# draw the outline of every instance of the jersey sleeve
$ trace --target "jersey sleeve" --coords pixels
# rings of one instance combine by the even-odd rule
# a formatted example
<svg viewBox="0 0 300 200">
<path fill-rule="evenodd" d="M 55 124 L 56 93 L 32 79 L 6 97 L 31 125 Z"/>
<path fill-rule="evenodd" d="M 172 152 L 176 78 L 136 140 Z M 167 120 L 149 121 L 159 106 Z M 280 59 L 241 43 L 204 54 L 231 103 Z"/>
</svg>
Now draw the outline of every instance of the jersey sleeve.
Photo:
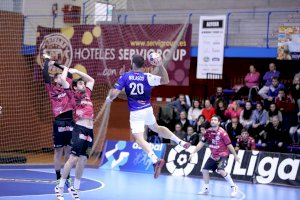
<svg viewBox="0 0 300 200">
<path fill-rule="evenodd" d="M 116 83 L 115 82 L 114 88 L 121 91 L 124 87 L 125 85 L 125 80 L 124 76 L 125 75 L 121 76 L 120 77 Z"/>
<path fill-rule="evenodd" d="M 221 137 L 223 141 L 226 146 L 231 144 L 231 141 L 226 131 L 223 130 L 221 134 Z"/>
<path fill-rule="evenodd" d="M 51 82 L 51 80 L 48 72 L 49 66 L 48 65 L 50 60 L 46 60 L 43 65 L 43 69 L 42 72 L 44 81 L 46 84 L 50 84 Z"/>
<path fill-rule="evenodd" d="M 146 73 L 148 82 L 150 86 L 157 86 L 161 85 L 161 77 L 159 76 L 148 73 Z"/>
</svg>

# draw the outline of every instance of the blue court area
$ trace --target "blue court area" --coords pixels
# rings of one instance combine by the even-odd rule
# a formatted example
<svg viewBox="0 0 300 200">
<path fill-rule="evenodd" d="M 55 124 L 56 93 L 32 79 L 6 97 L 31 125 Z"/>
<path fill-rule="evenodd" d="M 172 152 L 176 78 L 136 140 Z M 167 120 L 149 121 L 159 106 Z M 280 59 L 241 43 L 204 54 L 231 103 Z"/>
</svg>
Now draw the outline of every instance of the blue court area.
<svg viewBox="0 0 300 200">
<path fill-rule="evenodd" d="M 202 179 L 190 177 L 179 177 L 162 175 L 157 179 L 153 179 L 152 174 L 146 174 L 89 168 L 88 168 L 84 171 L 84 178 L 82 181 L 82 190 L 80 194 L 82 200 L 148 200 L 186 200 L 201 199 L 205 200 L 224 199 L 230 199 L 230 190 L 225 181 L 219 180 L 211 180 L 211 194 L 207 196 L 196 195 L 202 183 Z M 52 168 L 2 168 L 0 170 L 0 199 L 11 200 L 41 200 L 51 200 L 55 199 L 54 191 L 55 181 L 54 183 L 55 175 Z M 279 200 L 287 199 L 292 200 L 299 199 L 300 193 L 300 188 L 285 187 L 269 185 L 251 184 L 247 183 L 237 182 L 241 192 L 235 199 L 266 200 L 266 199 Z M 66 192 L 65 199 L 71 199 L 70 195 Z"/>
</svg>

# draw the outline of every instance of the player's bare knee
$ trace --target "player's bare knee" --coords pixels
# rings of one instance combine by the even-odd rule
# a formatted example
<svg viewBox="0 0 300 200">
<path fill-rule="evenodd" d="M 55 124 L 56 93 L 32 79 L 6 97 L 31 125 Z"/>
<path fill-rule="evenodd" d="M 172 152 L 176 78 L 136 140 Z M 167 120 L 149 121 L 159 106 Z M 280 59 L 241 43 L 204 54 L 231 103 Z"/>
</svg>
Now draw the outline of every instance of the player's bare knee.
<svg viewBox="0 0 300 200">
<path fill-rule="evenodd" d="M 68 162 L 69 162 L 73 165 L 78 162 L 79 157 L 74 155 L 70 155 Z"/>
<path fill-rule="evenodd" d="M 224 177 L 228 174 L 222 169 L 217 169 L 216 172 L 222 176 Z"/>
<path fill-rule="evenodd" d="M 205 169 L 203 169 L 202 172 L 202 174 L 209 174 L 209 171 Z"/>
<path fill-rule="evenodd" d="M 79 158 L 79 162 L 84 163 L 84 165 L 87 161 L 87 156 L 80 156 Z"/>
</svg>

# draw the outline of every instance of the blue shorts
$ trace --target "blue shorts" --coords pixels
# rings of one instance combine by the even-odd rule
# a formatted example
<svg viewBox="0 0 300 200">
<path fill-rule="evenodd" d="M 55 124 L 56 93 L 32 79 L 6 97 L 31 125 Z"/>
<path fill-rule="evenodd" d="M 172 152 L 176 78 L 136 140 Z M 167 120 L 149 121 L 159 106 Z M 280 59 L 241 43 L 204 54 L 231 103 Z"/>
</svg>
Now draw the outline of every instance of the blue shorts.
<svg viewBox="0 0 300 200">
<path fill-rule="evenodd" d="M 72 134 L 71 147 L 72 145 L 71 153 L 76 156 L 89 156 L 89 151 L 91 150 L 93 143 L 93 129 L 86 128 L 86 127 L 75 124 Z"/>
</svg>

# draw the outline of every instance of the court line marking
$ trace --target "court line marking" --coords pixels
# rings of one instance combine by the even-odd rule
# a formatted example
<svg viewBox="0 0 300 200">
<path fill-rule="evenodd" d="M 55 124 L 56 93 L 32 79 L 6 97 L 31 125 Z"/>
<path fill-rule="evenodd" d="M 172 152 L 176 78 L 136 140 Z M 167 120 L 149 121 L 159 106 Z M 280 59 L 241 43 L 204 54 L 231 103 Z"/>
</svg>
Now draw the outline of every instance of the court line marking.
<svg viewBox="0 0 300 200">
<path fill-rule="evenodd" d="M 90 178 L 83 177 L 83 178 L 91 180 L 97 182 L 101 184 L 100 187 L 95 188 L 93 189 L 82 191 L 79 193 L 90 192 L 97 190 L 103 189 L 105 187 L 105 183 L 101 181 Z M 30 195 L 11 196 L 0 196 L 0 199 L 3 199 L 9 197 L 15 197 L 19 198 L 30 197 L 35 197 L 48 195 L 54 195 L 55 197 L 54 191 L 53 194 L 51 193 L 46 194 Z M 52 172 L 46 172 L 45 170 L 33 169 L 33 170 L 31 169 L 0 169 L 0 171 L 4 171 L 5 170 L 5 171 L 10 170 L 8 171 L 17 170 L 24 170 L 31 171 L 36 172 L 34 171 L 41 172 L 55 174 Z M 64 194 L 69 194 L 68 192 L 64 192 Z"/>
<path fill-rule="evenodd" d="M 238 192 L 243 196 L 238 199 L 240 200 L 244 200 L 246 197 L 245 193 L 241 192 L 243 191 L 238 190 Z"/>
</svg>

